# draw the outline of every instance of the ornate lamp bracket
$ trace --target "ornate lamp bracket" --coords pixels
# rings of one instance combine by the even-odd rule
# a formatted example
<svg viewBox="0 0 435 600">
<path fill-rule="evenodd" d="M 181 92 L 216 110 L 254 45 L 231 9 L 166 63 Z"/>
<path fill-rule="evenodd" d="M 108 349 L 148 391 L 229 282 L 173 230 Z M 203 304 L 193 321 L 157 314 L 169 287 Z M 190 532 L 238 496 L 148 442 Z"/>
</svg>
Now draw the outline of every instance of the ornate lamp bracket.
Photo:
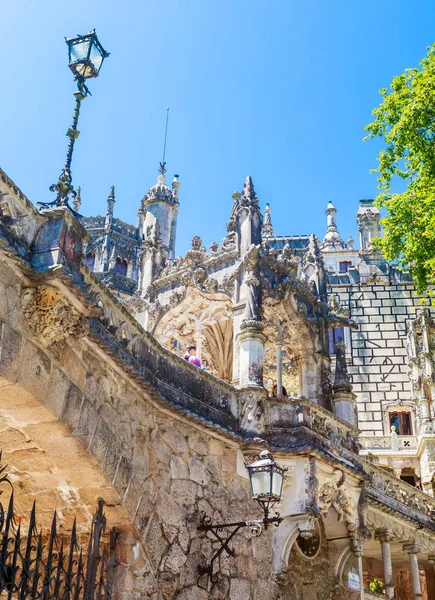
<svg viewBox="0 0 435 600">
<path fill-rule="evenodd" d="M 212 588 L 217 581 L 217 574 L 214 568 L 214 564 L 220 557 L 223 551 L 229 556 L 234 558 L 236 555 L 235 550 L 229 545 L 231 541 L 241 528 L 247 527 L 251 527 L 251 534 L 255 537 L 261 536 L 262 532 L 267 529 L 269 525 L 274 524 L 277 528 L 284 519 L 276 512 L 274 517 L 269 516 L 270 505 L 267 508 L 263 507 L 265 514 L 264 519 L 227 523 L 213 524 L 211 518 L 203 511 L 201 511 L 201 520 L 197 530 L 204 532 L 210 532 L 219 543 L 220 545 L 211 558 L 208 565 L 198 567 L 198 576 L 197 585 L 206 589 L 208 588 L 200 585 L 200 581 L 203 576 L 207 577 Z M 223 534 L 223 529 L 229 529 L 228 536 Z"/>
</svg>

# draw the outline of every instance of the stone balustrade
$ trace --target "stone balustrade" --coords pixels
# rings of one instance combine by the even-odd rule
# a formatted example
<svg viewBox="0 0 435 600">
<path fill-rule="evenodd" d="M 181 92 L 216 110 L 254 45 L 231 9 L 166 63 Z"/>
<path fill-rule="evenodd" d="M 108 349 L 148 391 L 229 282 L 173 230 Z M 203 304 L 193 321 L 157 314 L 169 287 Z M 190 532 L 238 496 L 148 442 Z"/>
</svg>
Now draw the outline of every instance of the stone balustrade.
<svg viewBox="0 0 435 600">
<path fill-rule="evenodd" d="M 423 524 L 431 530 L 435 530 L 435 498 L 426 494 L 422 491 L 399 479 L 384 469 L 364 460 L 364 469 L 370 475 L 371 480 L 367 487 L 367 491 L 368 495 L 372 500 L 381 502 L 407 517 L 406 518 L 417 521 Z"/>
<path fill-rule="evenodd" d="M 360 447 L 358 439 L 358 429 L 340 419 L 324 408 L 304 397 L 283 399 L 272 398 L 268 400 L 266 422 L 273 439 L 280 440 L 280 444 L 285 442 L 284 438 L 289 438 L 289 429 L 291 429 L 293 437 L 301 439 L 307 435 L 309 429 L 313 443 L 316 437 L 326 439 L 330 451 L 333 450 L 335 454 L 344 456 L 348 451 L 358 455 Z"/>
<path fill-rule="evenodd" d="M 389 450 L 390 454 L 392 449 L 396 450 L 393 446 L 391 434 L 390 436 L 368 436 L 360 437 L 360 443 L 362 447 L 362 451 L 370 451 L 370 452 L 382 450 Z M 397 438 L 397 450 L 402 451 L 413 452 L 418 449 L 418 440 L 417 436 L 409 435 L 399 435 Z"/>
</svg>

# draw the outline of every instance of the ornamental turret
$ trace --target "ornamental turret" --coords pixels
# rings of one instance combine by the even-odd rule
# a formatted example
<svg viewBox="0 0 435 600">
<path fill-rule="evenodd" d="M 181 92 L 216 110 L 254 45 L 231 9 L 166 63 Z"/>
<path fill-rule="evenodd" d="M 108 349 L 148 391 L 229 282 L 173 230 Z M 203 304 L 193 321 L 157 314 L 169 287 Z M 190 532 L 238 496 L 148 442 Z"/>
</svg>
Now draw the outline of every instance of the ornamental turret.
<svg viewBox="0 0 435 600">
<path fill-rule="evenodd" d="M 336 223 L 336 219 L 337 211 L 332 203 L 333 202 L 329 202 L 326 210 L 327 220 L 327 230 L 322 243 L 321 248 L 323 252 L 330 252 L 346 250 L 347 248 L 338 230 Z"/>
<path fill-rule="evenodd" d="M 179 193 L 179 186 L 178 175 L 175 174 L 171 189 L 166 183 L 165 174 L 166 170 L 163 162 L 160 167 L 160 173 L 156 184 L 152 186 L 142 200 L 140 208 L 138 212 L 138 225 L 142 231 L 143 240 L 148 240 L 155 227 L 156 221 L 158 224 L 158 229 L 161 236 L 162 244 L 162 249 L 167 259 L 175 259 L 175 250 L 176 228 L 179 203 L 178 197 Z"/>
</svg>

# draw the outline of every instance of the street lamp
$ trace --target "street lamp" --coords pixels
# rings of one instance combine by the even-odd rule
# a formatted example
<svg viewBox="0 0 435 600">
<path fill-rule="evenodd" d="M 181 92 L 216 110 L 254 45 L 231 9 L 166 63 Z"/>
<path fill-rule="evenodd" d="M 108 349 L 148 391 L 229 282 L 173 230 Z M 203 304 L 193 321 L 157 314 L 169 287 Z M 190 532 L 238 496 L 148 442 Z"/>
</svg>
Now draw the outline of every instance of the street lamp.
<svg viewBox="0 0 435 600">
<path fill-rule="evenodd" d="M 280 467 L 276 462 L 270 452 L 265 450 L 260 453 L 260 459 L 249 465 L 245 465 L 248 471 L 250 480 L 252 498 L 262 507 L 265 517 L 265 527 L 267 527 L 268 521 L 268 517 L 270 510 L 281 498 L 284 474 L 288 467 Z"/>
<path fill-rule="evenodd" d="M 91 94 L 85 83 L 88 79 L 98 77 L 104 59 L 109 56 L 100 43 L 94 29 L 90 33 L 65 40 L 68 46 L 69 58 L 69 66 L 74 74 L 74 79 L 77 83 L 77 91 L 73 93 L 76 98 L 72 124 L 66 134 L 69 139 L 67 154 L 64 168 L 62 170 L 57 183 L 50 186 L 50 191 L 57 192 L 56 198 L 53 202 L 47 203 L 37 202 L 43 209 L 56 206 L 67 206 L 75 214 L 68 203 L 70 194 L 74 199 L 77 194 L 72 185 L 71 168 L 72 157 L 75 141 L 80 133 L 77 129 L 79 115 L 82 100 Z"/>
<path fill-rule="evenodd" d="M 265 450 L 260 453 L 259 459 L 251 464 L 245 464 L 249 475 L 252 498 L 263 508 L 264 519 L 218 524 L 213 524 L 211 518 L 202 510 L 201 515 L 201 520 L 197 530 L 211 533 L 218 540 L 220 546 L 211 557 L 209 565 L 198 567 L 198 581 L 203 575 L 207 575 L 212 584 L 216 583 L 217 577 L 214 573 L 213 564 L 220 556 L 224 549 L 229 556 L 235 557 L 235 552 L 228 544 L 241 528 L 249 526 L 254 536 L 260 536 L 263 530 L 273 523 L 277 527 L 284 519 L 276 512 L 274 517 L 269 516 L 271 509 L 281 498 L 284 474 L 289 468 L 279 466 L 269 451 Z M 225 538 L 222 534 L 222 529 L 231 529 L 229 533 Z"/>
</svg>

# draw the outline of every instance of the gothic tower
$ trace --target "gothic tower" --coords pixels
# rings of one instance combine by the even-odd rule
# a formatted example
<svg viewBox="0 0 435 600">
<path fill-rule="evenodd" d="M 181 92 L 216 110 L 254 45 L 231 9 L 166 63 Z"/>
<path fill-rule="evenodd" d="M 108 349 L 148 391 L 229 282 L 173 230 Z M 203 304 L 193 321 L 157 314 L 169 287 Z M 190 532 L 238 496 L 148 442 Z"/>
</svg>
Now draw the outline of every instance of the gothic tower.
<svg viewBox="0 0 435 600">
<path fill-rule="evenodd" d="M 157 223 L 162 240 L 162 245 L 165 257 L 171 260 L 175 258 L 175 250 L 176 228 L 179 203 L 178 197 L 179 191 L 179 186 L 178 175 L 175 174 L 171 189 L 166 183 L 165 169 L 162 165 L 156 185 L 152 186 L 142 200 L 138 215 L 138 226 L 141 230 L 143 235 L 143 240 L 149 239 L 152 235 Z"/>
</svg>

